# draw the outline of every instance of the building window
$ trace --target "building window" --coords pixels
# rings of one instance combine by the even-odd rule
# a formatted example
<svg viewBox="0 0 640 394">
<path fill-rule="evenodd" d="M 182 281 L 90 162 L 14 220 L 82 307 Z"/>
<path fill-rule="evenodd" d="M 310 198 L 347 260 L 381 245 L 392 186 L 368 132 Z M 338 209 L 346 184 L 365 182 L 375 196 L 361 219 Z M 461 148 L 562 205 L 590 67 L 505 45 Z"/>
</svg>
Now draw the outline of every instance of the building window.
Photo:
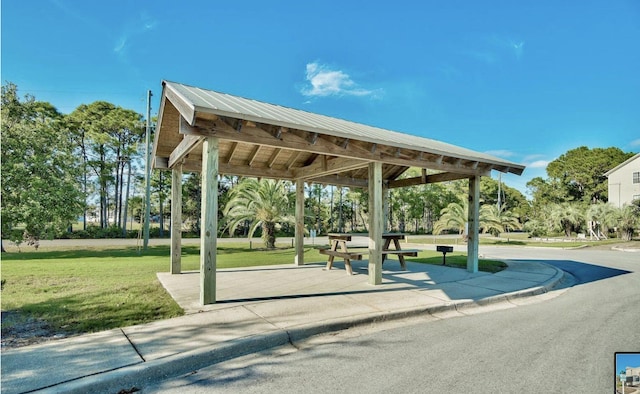
<svg viewBox="0 0 640 394">
<path fill-rule="evenodd" d="M 633 182 L 634 184 L 639 183 L 640 183 L 640 172 L 634 172 L 633 175 Z"/>
</svg>

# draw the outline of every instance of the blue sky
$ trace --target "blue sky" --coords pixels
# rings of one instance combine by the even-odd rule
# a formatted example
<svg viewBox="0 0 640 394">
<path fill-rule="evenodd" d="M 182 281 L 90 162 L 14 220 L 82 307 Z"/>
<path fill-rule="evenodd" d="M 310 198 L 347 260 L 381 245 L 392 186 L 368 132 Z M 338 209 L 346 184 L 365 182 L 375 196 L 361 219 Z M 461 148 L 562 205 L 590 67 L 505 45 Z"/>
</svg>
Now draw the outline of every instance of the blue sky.
<svg viewBox="0 0 640 394">
<path fill-rule="evenodd" d="M 53 104 L 66 114 L 79 105 L 103 99 L 144 114 L 147 89 L 155 94 L 152 113 L 157 111 L 162 79 L 188 84 L 448 142 L 528 165 L 523 177 L 508 175 L 502 180 L 524 192 L 526 182 L 536 176 L 546 177 L 546 164 L 568 150 L 583 145 L 593 148 L 615 146 L 627 152 L 640 152 L 640 1 L 633 0 L 567 1 L 348 1 L 150 1 L 2 0 L 1 80 L 15 82 L 21 91 Z"/>
</svg>

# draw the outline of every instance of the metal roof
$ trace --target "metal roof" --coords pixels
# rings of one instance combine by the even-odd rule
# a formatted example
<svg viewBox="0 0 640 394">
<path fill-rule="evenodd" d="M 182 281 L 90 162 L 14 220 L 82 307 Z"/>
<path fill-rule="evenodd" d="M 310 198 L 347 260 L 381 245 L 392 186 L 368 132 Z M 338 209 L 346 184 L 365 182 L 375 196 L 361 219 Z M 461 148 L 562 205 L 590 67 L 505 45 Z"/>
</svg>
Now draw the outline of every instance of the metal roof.
<svg viewBox="0 0 640 394">
<path fill-rule="evenodd" d="M 202 171 L 202 141 L 213 136 L 218 144 L 218 169 L 220 174 L 284 179 L 356 187 L 367 187 L 369 178 L 368 169 L 370 162 L 382 162 L 384 183 L 390 188 L 490 175 L 491 170 L 521 174 L 525 166 L 489 155 L 434 140 L 308 112 L 172 82 L 164 82 L 152 156 L 154 168 L 171 168 L 179 164 L 184 171 Z M 423 169 L 421 177 L 399 179 L 411 166 Z"/>
<path fill-rule="evenodd" d="M 493 169 L 504 172 L 508 172 L 520 175 L 523 171 L 525 166 L 486 154 L 436 140 L 398 132 L 304 111 L 236 96 L 228 94 L 172 82 L 164 81 L 164 87 L 183 99 L 191 112 L 187 121 L 194 125 L 196 113 L 207 113 L 255 122 L 263 123 L 339 137 L 357 140 L 432 154 L 485 163 L 494 165 Z"/>
</svg>

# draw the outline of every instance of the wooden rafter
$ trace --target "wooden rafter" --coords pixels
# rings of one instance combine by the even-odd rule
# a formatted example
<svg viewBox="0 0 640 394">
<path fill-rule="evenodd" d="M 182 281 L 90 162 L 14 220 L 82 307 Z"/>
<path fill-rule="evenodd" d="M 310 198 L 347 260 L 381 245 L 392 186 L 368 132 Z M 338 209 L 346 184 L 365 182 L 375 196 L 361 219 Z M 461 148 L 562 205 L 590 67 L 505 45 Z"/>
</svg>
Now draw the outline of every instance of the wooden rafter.
<svg viewBox="0 0 640 394">
<path fill-rule="evenodd" d="M 367 166 L 369 162 L 358 159 L 354 159 L 341 157 L 328 158 L 324 155 L 319 157 L 320 159 L 313 162 L 312 164 L 305 167 L 297 168 L 293 170 L 295 179 L 313 179 L 325 176 L 331 174 L 335 174 L 362 168 Z"/>
<path fill-rule="evenodd" d="M 274 150 L 267 163 L 268 168 L 272 168 L 274 163 L 282 151 L 282 149 L 278 148 Z"/>
<path fill-rule="evenodd" d="M 229 164 L 233 158 L 234 155 L 237 150 L 239 143 L 237 142 L 233 142 L 231 145 L 231 147 L 228 155 L 225 161 L 226 161 L 227 164 Z"/>
<path fill-rule="evenodd" d="M 317 160 L 320 155 L 313 153 L 315 154 L 311 154 L 307 160 L 305 162 L 303 166 L 307 166 L 312 164 L 313 162 Z"/>
<path fill-rule="evenodd" d="M 253 150 L 249 158 L 248 162 L 248 166 L 251 167 L 252 167 L 256 159 L 261 148 L 261 145 L 256 145 Z"/>
<path fill-rule="evenodd" d="M 292 155 L 288 161 L 286 165 L 287 170 L 291 170 L 291 169 L 294 165 L 302 153 L 302 151 L 296 151 L 292 153 Z"/>
<path fill-rule="evenodd" d="M 388 188 L 394 188 L 403 187 L 416 185 L 442 182 L 469 178 L 469 175 L 463 174 L 448 172 L 441 173 L 397 180 L 389 181 Z"/>
<path fill-rule="evenodd" d="M 180 162 L 193 150 L 202 143 L 204 137 L 200 136 L 190 135 L 184 135 L 184 138 L 182 140 L 169 156 L 168 165 L 171 169 L 176 164 Z"/>
</svg>

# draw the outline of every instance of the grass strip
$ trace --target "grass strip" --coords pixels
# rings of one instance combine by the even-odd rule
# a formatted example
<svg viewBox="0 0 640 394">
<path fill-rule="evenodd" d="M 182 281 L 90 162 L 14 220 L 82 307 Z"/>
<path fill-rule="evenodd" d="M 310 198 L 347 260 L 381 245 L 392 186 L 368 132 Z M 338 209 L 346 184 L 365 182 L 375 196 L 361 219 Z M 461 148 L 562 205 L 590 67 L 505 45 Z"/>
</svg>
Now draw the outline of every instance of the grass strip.
<svg viewBox="0 0 640 394">
<path fill-rule="evenodd" d="M 442 265 L 442 253 L 431 251 L 423 251 L 419 253 L 417 258 L 407 258 L 408 261 L 425 264 Z M 507 264 L 501 261 L 497 260 L 479 259 L 478 264 L 478 270 L 483 272 L 494 273 L 501 271 L 507 268 Z M 446 266 L 463 269 L 467 269 L 467 255 L 459 252 L 455 252 L 446 254 Z"/>
</svg>

